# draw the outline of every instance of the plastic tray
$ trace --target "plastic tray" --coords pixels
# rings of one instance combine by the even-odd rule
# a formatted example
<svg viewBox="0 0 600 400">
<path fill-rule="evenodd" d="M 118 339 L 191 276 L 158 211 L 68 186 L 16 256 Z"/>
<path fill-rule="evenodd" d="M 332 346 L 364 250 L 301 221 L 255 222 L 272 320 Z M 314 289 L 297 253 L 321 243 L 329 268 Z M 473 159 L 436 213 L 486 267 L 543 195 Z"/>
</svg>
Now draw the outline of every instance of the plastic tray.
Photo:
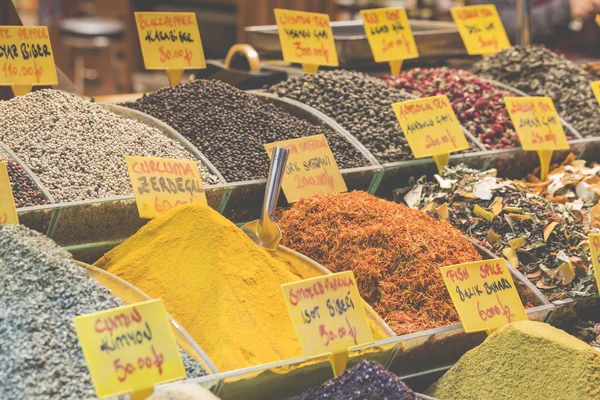
<svg viewBox="0 0 600 400">
<path fill-rule="evenodd" d="M 127 304 L 131 304 L 145 301 L 153 299 L 134 286 L 118 277 L 94 266 L 76 261 L 77 264 L 85 268 L 90 275 L 111 290 L 112 294 L 119 298 Z M 201 364 L 207 374 L 213 374 L 217 372 L 217 369 L 204 352 L 185 330 L 169 315 L 168 316 L 171 323 L 177 344 L 192 357 Z"/>
<path fill-rule="evenodd" d="M 369 151 L 344 129 L 324 114 L 299 102 L 260 91 L 249 91 L 254 95 L 259 96 L 261 100 L 275 105 L 283 109 L 292 115 L 338 133 L 354 146 L 364 157 L 364 167 L 345 169 L 340 170 L 349 190 L 362 190 L 374 193 L 383 174 L 383 168 L 372 155 Z M 258 179 L 249 181 L 230 183 L 233 189 L 230 193 L 223 208 L 223 215 L 237 224 L 253 220 L 259 218 L 266 183 L 266 179 Z M 280 198 L 279 206 L 288 206 L 283 194 Z"/>
</svg>

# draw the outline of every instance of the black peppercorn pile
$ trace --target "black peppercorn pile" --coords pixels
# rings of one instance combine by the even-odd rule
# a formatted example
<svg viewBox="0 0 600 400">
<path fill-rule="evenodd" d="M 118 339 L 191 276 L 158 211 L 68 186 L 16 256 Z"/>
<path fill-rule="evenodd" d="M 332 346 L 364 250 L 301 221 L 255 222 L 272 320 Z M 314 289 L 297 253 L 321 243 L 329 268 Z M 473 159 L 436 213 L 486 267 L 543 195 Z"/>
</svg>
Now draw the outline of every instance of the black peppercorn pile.
<svg viewBox="0 0 600 400">
<path fill-rule="evenodd" d="M 556 54 L 542 46 L 515 46 L 487 57 L 475 64 L 473 71 L 481 76 L 502 82 L 522 91 L 531 96 L 546 96 L 552 98 L 559 115 L 572 125 L 583 137 L 600 136 L 600 109 L 591 89 L 590 84 L 592 77 L 589 73 L 565 58 Z"/>
<path fill-rule="evenodd" d="M 281 96 L 296 100 L 313 107 L 331 117 L 351 133 L 381 161 L 386 162 L 399 161 L 414 158 L 391 106 L 393 103 L 405 101 L 410 99 L 406 93 L 391 87 L 382 81 L 360 73 L 341 70 L 336 70 L 300 76 L 292 77 L 285 81 L 271 87 L 268 90 Z"/>
<path fill-rule="evenodd" d="M 293 116 L 276 106 L 262 102 L 257 97 L 218 81 L 200 80 L 163 89 L 145 96 L 133 103 L 126 103 L 124 106 L 144 112 L 163 121 L 178 131 L 201 150 L 229 182 L 233 182 L 264 178 L 268 174 L 269 160 L 263 144 L 320 134 L 325 134 L 340 169 L 366 166 L 366 160 L 347 140 L 336 133 Z"/>
<path fill-rule="evenodd" d="M 337 377 L 326 382 L 320 386 L 312 388 L 300 396 L 300 400 L 379 400 L 383 399 L 392 400 L 416 400 L 417 398 L 414 392 L 403 382 L 395 375 L 376 362 L 372 361 L 363 361 L 363 362 L 347 370 Z"/>
<path fill-rule="evenodd" d="M 16 208 L 33 206 L 46 204 L 47 201 L 42 193 L 37 188 L 35 184 L 28 175 L 18 163 L 10 159 L 2 153 L 0 153 L 0 161 L 5 162 L 6 164 Z"/>
</svg>

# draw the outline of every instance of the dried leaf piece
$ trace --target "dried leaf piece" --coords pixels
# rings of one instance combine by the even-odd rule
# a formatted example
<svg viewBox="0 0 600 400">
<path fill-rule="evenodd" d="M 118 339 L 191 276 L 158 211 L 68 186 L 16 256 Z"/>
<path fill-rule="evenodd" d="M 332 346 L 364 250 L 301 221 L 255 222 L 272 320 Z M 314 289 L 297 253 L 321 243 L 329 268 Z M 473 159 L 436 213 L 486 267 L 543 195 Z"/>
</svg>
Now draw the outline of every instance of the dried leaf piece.
<svg viewBox="0 0 600 400">
<path fill-rule="evenodd" d="M 566 263 L 561 265 L 557 270 L 554 275 L 554 277 L 560 279 L 562 285 L 564 286 L 570 284 L 574 280 L 575 276 L 575 271 L 571 262 Z"/>
<path fill-rule="evenodd" d="M 514 249 L 510 247 L 507 247 L 503 249 L 502 253 L 505 258 L 516 268 L 519 266 L 519 261 L 517 253 Z"/>
<path fill-rule="evenodd" d="M 508 213 L 522 213 L 523 209 L 519 207 L 511 207 L 507 206 L 506 208 L 505 206 L 503 210 Z"/>
<path fill-rule="evenodd" d="M 496 233 L 492 230 L 490 229 L 487 234 L 487 241 L 491 243 L 494 243 L 502 238 L 502 236 Z"/>
<path fill-rule="evenodd" d="M 535 272 L 526 274 L 526 277 L 531 281 L 535 281 L 539 280 L 542 276 L 542 271 L 538 269 Z"/>
<path fill-rule="evenodd" d="M 496 196 L 490 206 L 490 208 L 494 216 L 498 215 L 502 212 L 503 208 L 503 198 L 499 196 Z"/>
<path fill-rule="evenodd" d="M 439 205 L 435 202 L 430 202 L 432 203 L 429 203 L 421 209 L 421 211 L 426 212 L 433 212 L 438 206 Z"/>
<path fill-rule="evenodd" d="M 456 194 L 463 197 L 472 199 L 476 199 L 476 196 L 472 193 L 474 192 L 468 192 L 464 190 L 458 190 L 457 189 Z"/>
<path fill-rule="evenodd" d="M 552 283 L 546 284 L 543 280 L 539 280 L 536 284 L 536 286 L 540 289 L 544 289 L 549 290 L 554 289 L 558 286 Z"/>
<path fill-rule="evenodd" d="M 474 214 L 479 216 L 489 222 L 493 221 L 494 216 L 491 212 L 484 209 L 478 205 L 475 205 L 473 211 Z"/>
<path fill-rule="evenodd" d="M 520 237 L 513 239 L 508 242 L 511 248 L 515 250 L 516 250 L 522 247 L 526 244 L 526 239 L 523 237 Z"/>
<path fill-rule="evenodd" d="M 558 224 L 559 223 L 555 221 L 553 222 L 552 222 L 545 227 L 543 234 L 544 241 L 546 242 L 555 228 Z"/>
<path fill-rule="evenodd" d="M 509 213 L 508 216 L 516 219 L 527 220 L 529 220 L 533 218 L 529 215 L 523 215 L 519 214 Z"/>
<path fill-rule="evenodd" d="M 449 212 L 447 203 L 445 203 L 436 209 L 436 212 L 440 220 L 447 221 L 449 220 Z"/>
</svg>

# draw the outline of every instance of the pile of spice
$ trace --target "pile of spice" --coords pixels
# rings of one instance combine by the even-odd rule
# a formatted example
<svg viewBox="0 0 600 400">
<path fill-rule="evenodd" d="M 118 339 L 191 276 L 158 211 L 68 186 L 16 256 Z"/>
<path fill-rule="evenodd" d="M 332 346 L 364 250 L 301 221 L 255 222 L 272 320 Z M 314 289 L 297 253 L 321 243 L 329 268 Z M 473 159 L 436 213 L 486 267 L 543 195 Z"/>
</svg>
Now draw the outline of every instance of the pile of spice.
<svg viewBox="0 0 600 400">
<path fill-rule="evenodd" d="M 541 197 L 523 190 L 513 181 L 497 178 L 494 170 L 480 172 L 461 165 L 445 169 L 441 175 L 435 175 L 436 182 L 426 182 L 425 178 L 420 179 L 409 190 L 399 190 L 395 193 L 397 200 L 403 199 L 410 208 L 419 209 L 450 223 L 464 233 L 478 240 L 480 244 L 501 255 L 522 272 L 552 300 L 570 296 L 587 296 L 596 291 L 588 246 L 587 231 L 565 205 L 550 202 Z"/>
<path fill-rule="evenodd" d="M 437 382 L 426 393 L 441 400 L 452 399 L 524 399 L 537 400 L 554 399 L 558 400 L 585 399 L 600 399 L 600 353 L 585 343 L 561 330 L 544 323 L 529 321 L 520 321 L 505 326 L 486 338 L 483 344 L 468 352 Z"/>
<path fill-rule="evenodd" d="M 496 87 L 492 83 L 484 81 L 469 71 L 442 67 L 440 68 L 417 68 L 401 72 L 399 76 L 384 75 L 382 79 L 392 86 L 419 97 L 427 97 L 441 95 L 448 96 L 454 111 L 461 124 L 481 141 L 487 149 L 500 149 L 519 146 L 519 140 L 504 104 L 503 98 L 514 94 Z"/>
<path fill-rule="evenodd" d="M 301 276 L 287 263 L 279 260 L 266 250 L 258 246 L 231 222 L 204 204 L 192 203 L 171 210 L 151 221 L 130 238 L 97 261 L 96 265 L 128 281 L 153 298 L 161 298 L 167 310 L 201 346 L 220 371 L 227 371 L 295 357 L 302 353 L 281 294 L 281 284 L 298 280 Z"/>
<path fill-rule="evenodd" d="M 600 121 L 600 109 L 591 88 L 590 83 L 593 79 L 590 74 L 572 62 L 542 46 L 514 46 L 484 58 L 473 67 L 473 72 L 483 77 L 495 80 L 509 85 L 526 93 L 531 96 L 546 96 L 552 98 L 558 114 L 568 122 L 584 137 L 595 136 L 600 136 L 600 129 L 597 125 Z"/>
<path fill-rule="evenodd" d="M 394 103 L 412 99 L 409 95 L 386 84 L 380 80 L 361 73 L 342 70 L 336 70 L 291 77 L 287 80 L 273 86 L 267 90 L 280 96 L 290 98 L 311 106 L 332 118 L 354 136 L 378 159 L 383 162 L 391 162 L 412 159 L 412 153 L 391 106 Z"/>
<path fill-rule="evenodd" d="M 417 400 L 418 398 L 412 390 L 394 374 L 386 370 L 383 366 L 378 363 L 373 361 L 365 360 L 359 364 L 345 371 L 337 377 L 330 380 L 319 386 L 311 388 L 300 396 L 300 400 L 379 400 L 383 399 L 392 400 Z"/>
<path fill-rule="evenodd" d="M 522 181 L 515 181 L 516 185 L 521 186 L 526 190 L 541 196 L 551 202 L 564 204 L 571 213 L 586 227 L 600 229 L 600 187 L 600 164 L 594 163 L 588 166 L 586 160 L 576 160 L 575 154 L 571 153 L 562 163 L 551 170 L 546 181 L 542 181 L 535 175 L 536 171 L 527 175 Z"/>
<path fill-rule="evenodd" d="M 161 120 L 176 130 L 202 151 L 228 181 L 233 182 L 266 178 L 270 163 L 263 144 L 320 134 L 325 134 L 340 169 L 366 166 L 366 160 L 353 145 L 337 133 L 294 116 L 272 104 L 265 103 L 256 96 L 242 91 L 228 84 L 214 80 L 199 80 L 197 81 L 166 88 L 150 94 L 124 106 L 141 111 Z"/>
<path fill-rule="evenodd" d="M 459 321 L 439 271 L 439 267 L 480 260 L 480 254 L 460 233 L 448 223 L 436 220 L 422 212 L 378 198 L 364 192 L 355 191 L 347 193 L 334 193 L 301 199 L 288 210 L 284 211 L 278 221 L 283 234 L 283 244 L 313 259 L 334 272 L 349 270 L 354 272 L 361 295 L 398 335 L 439 327 Z"/>
<path fill-rule="evenodd" d="M 134 120 L 119 116 L 94 103 L 89 103 L 69 93 L 48 89 L 34 92 L 5 101 L 0 101 L 0 138 L 32 171 L 58 202 L 83 200 L 131 194 L 132 190 L 124 157 L 128 155 L 158 157 L 191 160 L 196 158 L 179 143 L 166 136 L 159 130 Z M 216 178 L 208 174 L 204 166 L 199 165 L 203 180 L 207 183 L 217 183 Z"/>
<path fill-rule="evenodd" d="M 0 322 L 0 399 L 94 398 L 95 392 L 72 322 L 73 317 L 121 306 L 122 302 L 73 262 L 71 255 L 48 238 L 21 225 L 5 225 L 0 227 Z M 182 354 L 188 377 L 197 377 L 205 374 L 201 367 L 186 354 Z"/>
<path fill-rule="evenodd" d="M 31 178 L 19 163 L 16 162 L 5 153 L 0 150 L 0 161 L 5 162 L 6 164 L 16 208 L 43 205 L 47 203 L 45 196 L 40 191 Z"/>
</svg>

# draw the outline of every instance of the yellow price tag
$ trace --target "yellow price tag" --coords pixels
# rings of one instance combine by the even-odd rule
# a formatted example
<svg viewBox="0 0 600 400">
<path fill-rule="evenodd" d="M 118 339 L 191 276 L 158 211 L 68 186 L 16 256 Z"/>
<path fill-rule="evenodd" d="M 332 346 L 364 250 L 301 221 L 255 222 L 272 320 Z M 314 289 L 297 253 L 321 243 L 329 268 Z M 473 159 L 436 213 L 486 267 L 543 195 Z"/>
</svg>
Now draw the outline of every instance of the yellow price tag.
<svg viewBox="0 0 600 400">
<path fill-rule="evenodd" d="M 527 316 L 511 275 L 504 259 L 493 259 L 443 267 L 440 270 L 449 293 L 466 332 L 486 331 L 490 333 L 508 323 L 521 320 L 527 320 Z"/>
<path fill-rule="evenodd" d="M 567 150 L 570 148 L 563 128 L 551 98 L 545 97 L 505 97 L 504 100 L 509 114 L 519 138 L 522 148 L 527 151 L 537 151 L 540 158 L 541 168 L 541 179 L 545 180 L 548 174 L 553 151 L 556 150 Z"/>
<path fill-rule="evenodd" d="M 25 95 L 31 91 L 32 86 L 47 85 L 57 85 L 58 81 L 53 54 L 47 27 L 43 26 L 0 26 L 0 86 L 11 86 L 15 95 Z"/>
<path fill-rule="evenodd" d="M 599 104 L 600 102 L 600 81 L 595 81 L 590 83 L 594 94 Z"/>
<path fill-rule="evenodd" d="M 594 269 L 594 273 L 596 282 L 599 292 L 600 292 L 600 234 L 589 234 L 590 248 L 591 252 L 592 264 Z"/>
<path fill-rule="evenodd" d="M 19 222 L 13 195 L 6 164 L 5 162 L 0 162 L 0 225 L 11 224 L 19 224 Z"/>
<path fill-rule="evenodd" d="M 366 316 L 362 300 L 359 294 L 352 270 L 304 280 L 281 285 L 286 305 L 305 357 L 311 357 L 328 354 L 336 377 L 345 369 L 347 361 L 349 348 L 374 342 L 373 338 Z"/>
<path fill-rule="evenodd" d="M 264 145 L 270 159 L 273 147 L 283 147 L 289 149 L 289 154 L 282 183 L 282 188 L 286 196 L 287 201 L 291 203 L 295 202 L 302 197 L 310 197 L 317 194 L 324 194 L 336 192 L 346 192 L 347 188 L 324 134 L 266 144 Z"/>
<path fill-rule="evenodd" d="M 141 218 L 154 218 L 174 207 L 195 202 L 207 202 L 201 178 L 196 161 L 180 160 L 152 157 L 126 156 L 125 158 L 139 213 Z"/>
<path fill-rule="evenodd" d="M 206 63 L 196 16 L 194 12 L 135 12 L 135 17 L 145 68 L 151 70 L 166 69 L 171 86 L 178 84 L 185 69 L 206 69 Z"/>
<path fill-rule="evenodd" d="M 488 55 L 510 47 L 510 42 L 497 11 L 495 5 L 479 5 L 477 6 L 470 6 L 451 8 L 451 13 L 467 52 L 471 55 Z"/>
<path fill-rule="evenodd" d="M 442 95 L 391 104 L 415 158 L 433 157 L 440 171 L 448 162 L 450 153 L 470 148 L 469 145 L 446 95 Z"/>
<path fill-rule="evenodd" d="M 115 396 L 131 392 L 133 397 L 142 398 L 152 393 L 154 384 L 164 383 L 185 378 L 186 374 L 170 323 L 161 300 L 157 299 L 99 312 L 73 318 L 76 331 L 98 397 L 102 398 Z"/>
<path fill-rule="evenodd" d="M 399 73 L 404 59 L 417 58 L 419 55 L 406 12 L 405 8 L 379 8 L 381 9 L 362 10 L 361 15 L 366 35 L 375 60 L 377 62 L 389 62 L 392 75 L 397 76 Z"/>
<path fill-rule="evenodd" d="M 304 12 L 284 9 L 275 9 L 274 11 L 284 60 L 293 63 L 300 63 L 306 73 L 315 73 L 320 65 L 325 66 L 339 66 L 338 57 L 328 14 Z"/>
</svg>

